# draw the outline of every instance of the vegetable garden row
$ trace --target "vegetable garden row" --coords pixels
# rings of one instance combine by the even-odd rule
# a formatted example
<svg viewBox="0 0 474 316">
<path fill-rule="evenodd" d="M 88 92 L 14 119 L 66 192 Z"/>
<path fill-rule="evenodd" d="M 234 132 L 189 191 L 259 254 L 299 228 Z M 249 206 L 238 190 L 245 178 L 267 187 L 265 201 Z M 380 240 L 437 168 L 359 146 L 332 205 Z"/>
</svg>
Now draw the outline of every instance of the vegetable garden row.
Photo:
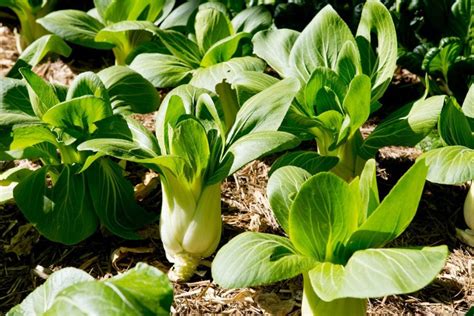
<svg viewBox="0 0 474 316">
<path fill-rule="evenodd" d="M 42 273 L 47 280 L 30 294 L 22 293 L 6 315 L 164 315 L 180 311 L 178 298 L 187 297 L 186 292 L 173 297 L 173 287 L 209 279 L 222 289 L 253 288 L 296 281 L 300 296 L 290 308 L 269 314 L 300 313 L 304 315 L 363 315 L 374 312 L 372 299 L 417 292 L 432 283 L 447 266 L 448 257 L 462 246 L 471 265 L 474 243 L 474 103 L 474 3 L 470 0 L 406 1 L 246 1 L 96 0 L 79 4 L 49 0 L 0 0 L 2 19 L 16 18 L 18 23 L 17 46 L 21 53 L 0 82 L 0 168 L 0 211 L 11 209 L 52 247 L 71 247 L 111 237 L 143 246 L 151 240 L 165 253 L 159 260 L 131 264 L 121 274 L 96 280 L 87 270 L 70 267 Z M 227 233 L 222 210 L 223 190 L 250 163 L 261 160 L 270 165 L 263 195 L 269 220 L 275 227 L 262 233 L 244 226 L 240 234 Z M 428 183 L 461 186 L 451 213 L 440 221 L 458 220 L 444 239 L 411 244 L 400 242 L 416 214 Z M 96 62 L 113 58 L 113 64 L 81 70 L 69 85 L 46 80 L 36 71 L 48 56 L 78 60 L 90 55 Z M 380 150 L 402 148 L 416 148 L 416 160 L 395 168 L 402 173 L 390 187 L 382 187 Z M 463 301 L 452 312 L 466 313 L 474 302 L 474 278 L 470 271 Z M 410 72 L 416 84 L 393 84 L 395 75 Z M 131 181 L 136 170 L 157 176 L 150 181 Z M 145 206 L 140 196 L 160 195 L 160 200 Z M 152 131 L 143 124 L 143 118 L 155 117 Z M 230 202 L 241 203 L 247 196 L 231 195 Z M 259 313 L 263 310 L 232 310 L 236 313 Z M 151 232 L 154 227 L 159 227 L 159 239 Z M 10 286 L 3 297 L 15 295 Z M 38 263 L 32 256 L 30 270 Z M 6 237 L 17 222 L 2 234 Z M 431 226 L 428 217 L 422 225 Z"/>
</svg>

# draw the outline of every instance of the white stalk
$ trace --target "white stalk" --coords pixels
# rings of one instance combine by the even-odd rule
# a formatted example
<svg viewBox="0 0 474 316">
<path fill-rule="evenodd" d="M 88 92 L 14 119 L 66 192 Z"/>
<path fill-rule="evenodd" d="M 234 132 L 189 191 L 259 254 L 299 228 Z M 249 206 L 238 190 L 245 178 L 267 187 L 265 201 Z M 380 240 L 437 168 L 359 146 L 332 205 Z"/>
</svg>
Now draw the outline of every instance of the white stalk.
<svg viewBox="0 0 474 316">
<path fill-rule="evenodd" d="M 196 190 L 192 189 L 186 181 L 180 181 L 176 177 L 167 175 L 162 179 L 163 199 L 160 223 L 160 232 L 167 258 L 174 265 L 170 273 L 170 279 L 185 281 L 193 275 L 201 259 L 210 256 L 216 249 L 220 240 L 222 225 L 221 218 L 220 183 L 201 187 Z"/>
</svg>

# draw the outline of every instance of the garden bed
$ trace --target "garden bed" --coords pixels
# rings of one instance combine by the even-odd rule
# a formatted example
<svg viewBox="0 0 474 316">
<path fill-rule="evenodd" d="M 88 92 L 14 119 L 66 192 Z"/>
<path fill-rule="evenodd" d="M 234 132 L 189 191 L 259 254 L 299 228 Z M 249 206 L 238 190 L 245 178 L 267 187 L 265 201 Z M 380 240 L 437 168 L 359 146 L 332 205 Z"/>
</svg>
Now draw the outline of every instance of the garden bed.
<svg viewBox="0 0 474 316">
<path fill-rule="evenodd" d="M 138 262 L 143 261 L 165 272 L 171 267 L 164 254 L 158 234 L 158 225 L 151 225 L 142 232 L 148 237 L 140 241 L 126 241 L 102 231 L 74 246 L 65 246 L 51 242 L 42 237 L 29 225 L 15 205 L 0 206 L 0 313 L 5 312 L 20 302 L 52 272 L 67 266 L 79 267 L 97 278 L 107 278 L 132 267 Z M 417 293 L 370 300 L 368 313 L 384 315 L 417 314 L 431 315 L 464 314 L 474 303 L 474 250 L 460 243 L 455 237 L 455 227 L 463 227 L 461 207 L 467 191 L 464 187 L 444 186 L 427 183 L 417 214 L 407 231 L 391 244 L 398 246 L 432 246 L 445 244 L 449 246 L 451 254 L 444 268 L 432 284 Z M 243 289 L 223 289 L 212 282 L 209 266 L 212 258 L 203 262 L 190 282 L 174 284 L 174 302 L 172 312 L 178 314 L 200 314 L 209 313 L 297 315 L 301 306 L 302 280 L 298 278 L 266 287 Z M 253 231 L 283 234 L 270 210 L 266 195 L 267 175 L 272 158 L 251 163 L 222 184 L 222 197 L 224 229 L 221 245 L 242 231 Z M 417 157 L 417 150 L 395 147 L 383 149 L 378 156 L 378 179 L 382 195 L 386 194 Z M 68 84 L 83 69 L 95 69 L 93 60 L 85 67 L 92 56 L 81 56 L 80 61 L 76 57 L 66 60 L 47 61 L 35 68 L 36 72 L 48 80 Z M 0 28 L 0 74 L 4 75 L 13 64 L 18 55 L 15 48 L 15 39 L 12 31 L 4 26 Z M 128 164 L 129 178 L 138 185 L 154 175 L 141 167 Z M 159 185 L 140 202 L 149 210 L 158 212 L 160 207 Z M 153 131 L 153 114 L 137 116 Z"/>
</svg>

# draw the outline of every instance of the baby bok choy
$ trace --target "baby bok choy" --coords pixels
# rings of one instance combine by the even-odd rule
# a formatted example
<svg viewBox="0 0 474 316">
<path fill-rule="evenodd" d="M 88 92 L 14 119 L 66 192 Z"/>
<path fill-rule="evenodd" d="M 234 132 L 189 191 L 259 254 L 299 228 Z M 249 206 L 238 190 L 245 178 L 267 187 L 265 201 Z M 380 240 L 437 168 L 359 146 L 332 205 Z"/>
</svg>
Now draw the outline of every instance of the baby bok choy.
<svg viewBox="0 0 474 316">
<path fill-rule="evenodd" d="M 138 144 L 120 139 L 107 138 L 90 140 L 79 146 L 84 150 L 93 150 L 124 159 L 140 162 L 160 173 L 163 193 L 160 226 L 161 236 L 168 260 L 175 264 L 170 277 L 180 280 L 185 280 L 191 277 L 201 259 L 211 255 L 216 249 L 220 240 L 221 230 L 221 222 L 220 185 L 223 180 L 246 164 L 264 155 L 293 147 L 298 144 L 297 138 L 289 133 L 277 131 L 299 87 L 298 81 L 292 79 L 286 79 L 259 93 L 240 106 L 231 96 L 229 85 L 222 83 L 217 88 L 220 98 L 215 98 L 211 92 L 188 85 L 180 86 L 169 93 L 158 111 L 156 133 L 161 153 L 142 150 Z"/>
<path fill-rule="evenodd" d="M 435 183 L 453 185 L 471 182 L 470 188 L 464 203 L 464 215 L 466 223 L 469 229 L 463 230 L 457 229 L 457 235 L 461 240 L 474 247 L 474 191 L 472 183 L 474 179 L 474 93 L 474 85 L 472 85 L 461 107 L 454 97 L 448 97 L 439 116 L 438 127 L 438 131 L 442 142 L 445 146 L 428 151 L 422 156 L 426 161 L 429 166 L 429 171 L 427 177 L 428 180 Z"/>
<path fill-rule="evenodd" d="M 302 275 L 304 280 L 302 315 L 365 315 L 367 298 L 413 292 L 425 286 L 433 280 L 444 265 L 448 252 L 447 246 L 408 248 L 382 248 L 402 233 L 413 219 L 422 193 L 427 169 L 424 161 L 417 162 L 397 183 L 383 201 L 379 202 L 374 160 L 368 160 L 360 176 L 348 183 L 332 173 L 322 172 L 313 176 L 303 169 L 292 166 L 283 167 L 275 171 L 269 180 L 268 191 L 270 202 L 277 219 L 289 237 L 284 237 L 261 233 L 247 232 L 237 236 L 219 250 L 212 264 L 212 276 L 218 284 L 225 287 L 242 287 L 264 285 Z"/>
<path fill-rule="evenodd" d="M 3 200 L 14 200 L 25 217 L 48 239 L 65 244 L 76 244 L 93 234 L 100 223 L 111 232 L 124 238 L 135 239 L 141 238 L 135 231 L 157 218 L 157 214 L 146 211 L 136 204 L 132 186 L 123 176 L 123 171 L 116 162 L 104 157 L 89 163 L 92 152 L 78 151 L 78 144 L 93 137 L 99 126 L 128 119 L 116 113 L 143 112 L 153 111 L 158 105 L 160 98 L 153 86 L 141 76 L 125 67 L 116 66 L 104 70 L 97 74 L 87 72 L 77 76 L 69 88 L 45 81 L 28 68 L 19 68 L 24 80 L 5 78 L 0 79 L 0 160 L 33 159 L 39 161 L 40 168 L 34 171 L 24 168 L 11 170 L 0 176 L 0 186 Z M 148 132 L 138 124 L 133 132 L 137 137 Z M 130 81 L 134 82 L 134 91 L 123 87 Z"/>
</svg>

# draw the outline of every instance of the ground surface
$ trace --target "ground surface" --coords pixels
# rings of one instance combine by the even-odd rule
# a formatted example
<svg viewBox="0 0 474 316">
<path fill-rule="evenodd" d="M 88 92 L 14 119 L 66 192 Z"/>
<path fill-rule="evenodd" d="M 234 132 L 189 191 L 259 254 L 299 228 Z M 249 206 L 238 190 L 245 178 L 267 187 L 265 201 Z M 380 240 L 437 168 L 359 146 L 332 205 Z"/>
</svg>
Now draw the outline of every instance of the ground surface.
<svg viewBox="0 0 474 316">
<path fill-rule="evenodd" d="M 159 238 L 157 225 L 152 225 L 145 230 L 150 238 L 140 241 L 124 241 L 105 232 L 99 232 L 80 244 L 68 247 L 50 242 L 43 238 L 30 226 L 16 207 L 11 204 L 0 207 L 0 315 L 19 302 L 44 280 L 51 272 L 67 266 L 79 267 L 99 278 L 105 278 L 128 269 L 142 260 L 165 271 L 171 267 L 164 255 Z M 425 315 L 463 315 L 474 303 L 474 249 L 462 245 L 454 236 L 454 227 L 463 227 L 461 208 L 467 190 L 462 187 L 452 187 L 427 184 L 416 218 L 405 233 L 394 242 L 393 247 L 448 244 L 451 254 L 445 267 L 433 283 L 421 291 L 407 295 L 393 296 L 371 300 L 368 313 L 376 315 L 420 314 Z M 209 267 L 211 258 L 199 267 L 199 275 L 195 275 L 189 283 L 175 284 L 175 300 L 172 312 L 179 314 L 201 314 L 208 313 L 298 315 L 301 302 L 301 280 L 297 278 L 268 287 L 229 290 L 220 288 L 211 282 Z M 254 162 L 223 183 L 222 193 L 224 229 L 222 244 L 242 231 L 249 230 L 282 234 L 271 213 L 266 196 L 267 173 L 272 159 L 268 159 L 263 162 Z M 402 148 L 387 148 L 377 157 L 380 191 L 385 194 L 411 164 L 418 154 L 417 150 Z M 104 61 L 77 59 L 74 56 L 66 61 L 48 61 L 34 69 L 46 79 L 68 84 L 79 71 L 87 69 L 87 63 L 97 69 Z M 0 75 L 4 75 L 13 64 L 18 55 L 12 30 L 0 26 Z M 138 166 L 129 165 L 129 179 L 136 184 L 149 181 L 154 175 Z M 160 205 L 159 186 L 144 197 L 141 203 L 147 208 L 158 212 Z M 153 129 L 153 115 L 139 117 L 149 129 Z M 366 132 L 370 132 L 373 126 L 366 126 Z"/>
</svg>

